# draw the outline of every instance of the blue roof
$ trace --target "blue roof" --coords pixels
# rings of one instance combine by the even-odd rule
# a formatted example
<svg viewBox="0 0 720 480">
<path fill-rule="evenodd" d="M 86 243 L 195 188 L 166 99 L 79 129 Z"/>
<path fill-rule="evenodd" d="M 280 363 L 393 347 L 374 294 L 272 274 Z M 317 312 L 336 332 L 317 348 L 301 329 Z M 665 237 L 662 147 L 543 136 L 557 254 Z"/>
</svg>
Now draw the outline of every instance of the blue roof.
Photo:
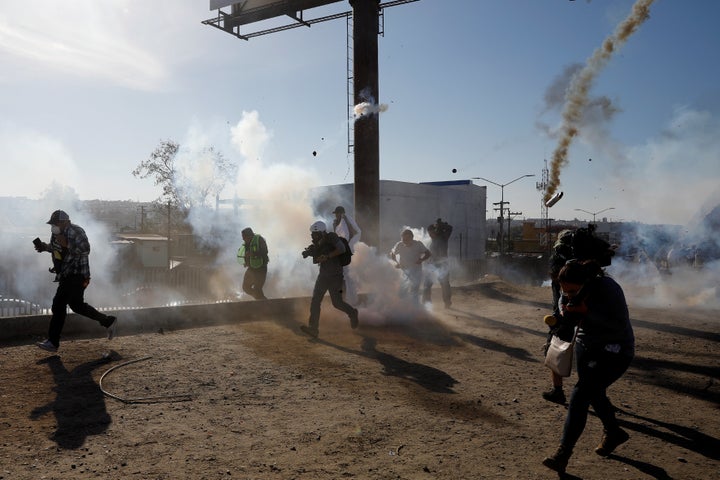
<svg viewBox="0 0 720 480">
<path fill-rule="evenodd" d="M 473 182 L 470 180 L 456 180 L 452 181 L 447 181 L 425 182 L 420 182 L 420 184 L 425 184 L 429 185 L 442 186 L 465 185 L 471 184 Z"/>
</svg>

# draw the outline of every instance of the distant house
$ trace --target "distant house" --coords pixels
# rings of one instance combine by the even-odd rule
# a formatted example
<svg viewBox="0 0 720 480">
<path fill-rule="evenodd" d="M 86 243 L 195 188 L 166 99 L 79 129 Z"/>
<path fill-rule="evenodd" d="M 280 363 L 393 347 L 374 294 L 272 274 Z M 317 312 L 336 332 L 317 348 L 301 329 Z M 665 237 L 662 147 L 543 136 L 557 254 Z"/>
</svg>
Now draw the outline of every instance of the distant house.
<svg viewBox="0 0 720 480">
<path fill-rule="evenodd" d="M 122 257 L 136 267 L 143 268 L 147 268 L 168 267 L 168 237 L 155 234 L 129 233 L 119 233 L 115 235 L 118 240 L 111 243 L 122 251 L 127 250 Z"/>
</svg>

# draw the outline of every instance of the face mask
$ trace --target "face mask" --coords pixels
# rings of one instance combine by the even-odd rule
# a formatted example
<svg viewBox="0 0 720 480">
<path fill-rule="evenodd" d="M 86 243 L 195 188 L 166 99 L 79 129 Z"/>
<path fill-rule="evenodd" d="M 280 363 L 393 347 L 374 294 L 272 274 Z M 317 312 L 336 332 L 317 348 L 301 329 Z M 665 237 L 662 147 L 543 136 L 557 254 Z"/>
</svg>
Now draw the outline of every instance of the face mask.
<svg viewBox="0 0 720 480">
<path fill-rule="evenodd" d="M 57 235 L 61 233 L 61 231 L 60 227 L 53 225 L 51 228 L 51 230 L 52 234 Z"/>
</svg>

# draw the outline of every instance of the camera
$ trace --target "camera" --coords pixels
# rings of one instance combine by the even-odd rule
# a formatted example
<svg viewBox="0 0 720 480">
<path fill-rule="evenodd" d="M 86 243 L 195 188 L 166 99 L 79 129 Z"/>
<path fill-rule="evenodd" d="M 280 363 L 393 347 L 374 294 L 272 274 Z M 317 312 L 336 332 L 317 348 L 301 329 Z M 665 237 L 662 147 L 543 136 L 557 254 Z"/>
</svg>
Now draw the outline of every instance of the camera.
<svg viewBox="0 0 720 480">
<path fill-rule="evenodd" d="M 313 257 L 314 260 L 318 255 L 318 248 L 315 244 L 311 244 L 302 251 L 302 257 L 305 258 L 310 257 L 308 256 Z"/>
<path fill-rule="evenodd" d="M 448 239 L 452 233 L 453 227 L 449 223 L 445 222 L 439 217 L 434 224 L 430 226 L 429 230 L 433 230 L 435 234 L 442 238 Z"/>
</svg>

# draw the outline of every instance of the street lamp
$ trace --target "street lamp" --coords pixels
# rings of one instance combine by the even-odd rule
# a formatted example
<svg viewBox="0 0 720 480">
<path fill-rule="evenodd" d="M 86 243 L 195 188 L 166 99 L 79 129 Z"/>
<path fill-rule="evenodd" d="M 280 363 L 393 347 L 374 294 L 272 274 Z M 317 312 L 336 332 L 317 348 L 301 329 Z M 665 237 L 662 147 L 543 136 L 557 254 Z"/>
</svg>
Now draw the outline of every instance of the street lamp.
<svg viewBox="0 0 720 480">
<path fill-rule="evenodd" d="M 577 208 L 573 210 L 584 212 L 593 216 L 593 224 L 595 223 L 596 215 L 597 215 L 606 211 L 611 210 L 616 208 L 614 207 L 610 207 L 596 212 L 591 212 L 581 209 Z"/>
<path fill-rule="evenodd" d="M 503 234 L 504 206 L 504 187 L 509 185 L 523 178 L 530 177 L 534 177 L 534 174 L 527 174 L 516 178 L 504 184 L 497 183 L 491 180 L 481 177 L 470 177 L 474 179 L 482 180 L 500 187 L 501 189 L 500 214 L 500 235 L 499 252 L 501 256 L 503 253 Z"/>
</svg>

